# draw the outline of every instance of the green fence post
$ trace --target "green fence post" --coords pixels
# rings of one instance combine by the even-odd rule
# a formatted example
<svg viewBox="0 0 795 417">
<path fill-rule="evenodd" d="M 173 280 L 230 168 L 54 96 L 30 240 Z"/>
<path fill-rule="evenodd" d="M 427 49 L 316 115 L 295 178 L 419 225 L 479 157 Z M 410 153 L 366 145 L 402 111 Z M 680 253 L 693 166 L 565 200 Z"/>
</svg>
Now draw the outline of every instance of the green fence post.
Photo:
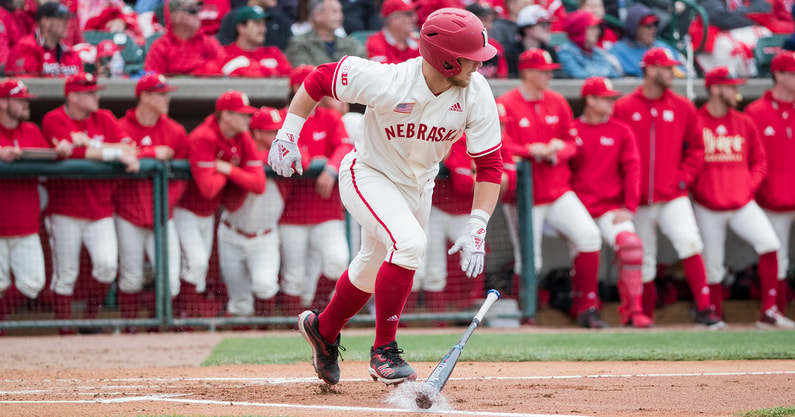
<svg viewBox="0 0 795 417">
<path fill-rule="evenodd" d="M 522 159 L 517 168 L 517 205 L 519 236 L 521 250 L 522 266 L 520 289 L 520 301 L 522 308 L 522 321 L 534 320 L 537 312 L 537 279 L 535 271 L 534 256 L 532 211 L 533 199 L 532 166 L 530 162 Z"/>
</svg>

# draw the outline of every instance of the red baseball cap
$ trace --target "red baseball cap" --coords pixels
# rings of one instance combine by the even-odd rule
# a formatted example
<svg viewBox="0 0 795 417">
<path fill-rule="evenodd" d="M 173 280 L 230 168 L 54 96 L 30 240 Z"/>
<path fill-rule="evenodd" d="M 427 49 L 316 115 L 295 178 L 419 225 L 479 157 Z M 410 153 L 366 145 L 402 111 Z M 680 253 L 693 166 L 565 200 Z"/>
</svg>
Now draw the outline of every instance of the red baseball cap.
<svg viewBox="0 0 795 417">
<path fill-rule="evenodd" d="M 27 86 L 21 81 L 14 79 L 6 79 L 0 82 L 0 98 L 7 98 L 26 99 L 35 98 L 37 97 L 28 93 Z"/>
<path fill-rule="evenodd" d="M 649 14 L 641 19 L 639 23 L 639 26 L 641 26 L 660 23 L 659 22 L 659 18 L 654 14 Z"/>
<path fill-rule="evenodd" d="M 168 84 L 166 77 L 161 74 L 155 73 L 151 73 L 142 77 L 137 83 L 135 89 L 136 98 L 140 96 L 142 92 L 168 92 L 175 91 L 179 88 Z"/>
<path fill-rule="evenodd" d="M 708 88 L 713 85 L 737 85 L 746 84 L 746 79 L 738 78 L 737 75 L 724 66 L 719 66 L 712 69 L 705 74 L 705 86 Z"/>
<path fill-rule="evenodd" d="M 64 94 L 65 96 L 72 92 L 87 92 L 91 91 L 104 90 L 106 86 L 97 84 L 97 78 L 91 73 L 80 72 L 80 73 L 72 75 L 65 80 L 64 89 Z"/>
<path fill-rule="evenodd" d="M 222 94 L 217 100 L 215 106 L 215 111 L 231 111 L 246 114 L 254 114 L 258 109 L 251 106 L 247 95 L 242 92 L 234 90 L 229 90 Z"/>
<path fill-rule="evenodd" d="M 641 67 L 656 66 L 670 67 L 673 66 L 681 65 L 681 62 L 674 58 L 673 54 L 667 48 L 659 47 L 652 47 L 644 53 L 641 62 Z"/>
<path fill-rule="evenodd" d="M 108 57 L 112 56 L 115 52 L 123 50 L 124 48 L 123 46 L 116 44 L 113 40 L 107 39 L 98 43 L 96 47 L 97 49 L 97 57 Z"/>
<path fill-rule="evenodd" d="M 586 78 L 581 88 L 581 97 L 585 97 L 590 95 L 602 97 L 616 97 L 622 95 L 621 91 L 614 90 L 611 82 L 607 78 L 596 76 Z"/>
<path fill-rule="evenodd" d="M 402 12 L 415 11 L 414 4 L 409 0 L 385 0 L 381 8 L 381 16 L 385 18 L 391 14 L 395 12 Z"/>
<path fill-rule="evenodd" d="M 299 86 L 303 83 L 304 79 L 316 68 L 311 65 L 300 65 L 293 68 L 290 73 L 290 88 L 294 87 Z"/>
<path fill-rule="evenodd" d="M 771 72 L 781 71 L 786 72 L 795 72 L 795 52 L 787 50 L 782 50 L 772 59 L 770 67 Z"/>
<path fill-rule="evenodd" d="M 561 65 L 553 62 L 551 55 L 545 50 L 538 48 L 531 48 L 521 53 L 519 57 L 518 66 L 518 70 L 531 69 L 549 71 L 560 68 Z"/>
<path fill-rule="evenodd" d="M 271 107 L 261 107 L 252 117 L 250 125 L 250 129 L 273 130 L 277 130 L 282 127 L 283 120 L 278 110 Z"/>
</svg>

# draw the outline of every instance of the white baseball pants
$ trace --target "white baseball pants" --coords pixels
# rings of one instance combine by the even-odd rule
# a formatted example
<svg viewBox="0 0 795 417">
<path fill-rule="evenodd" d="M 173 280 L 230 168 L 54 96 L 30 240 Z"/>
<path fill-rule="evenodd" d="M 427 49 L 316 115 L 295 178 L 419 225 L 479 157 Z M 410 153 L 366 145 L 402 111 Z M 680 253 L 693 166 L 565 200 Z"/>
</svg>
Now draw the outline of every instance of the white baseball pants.
<svg viewBox="0 0 795 417">
<path fill-rule="evenodd" d="M 132 294 L 140 292 L 143 288 L 144 282 L 144 259 L 145 254 L 153 264 L 156 260 L 154 242 L 154 230 L 140 227 L 115 214 L 114 216 L 117 235 L 119 239 L 119 278 L 118 285 L 120 290 L 126 293 Z M 179 276 L 180 271 L 179 242 L 174 221 L 170 219 L 167 223 L 168 267 L 168 279 L 171 297 L 175 297 L 179 292 L 180 287 Z"/>
<path fill-rule="evenodd" d="M 616 212 L 610 211 L 595 219 L 600 230 L 603 241 L 612 248 L 615 248 L 616 238 L 621 232 L 630 232 L 635 233 L 635 228 L 633 222 L 628 220 L 614 225 L 615 213 Z"/>
<path fill-rule="evenodd" d="M 176 207 L 173 217 L 181 250 L 181 267 L 180 278 L 188 283 L 196 286 L 197 293 L 203 293 L 206 288 L 206 277 L 209 267 L 209 261 L 212 251 L 214 236 L 214 216 L 200 217 L 188 210 Z"/>
<path fill-rule="evenodd" d="M 355 152 L 351 152 L 343 160 L 340 168 L 339 185 L 342 200 L 346 208 L 362 227 L 361 247 L 348 269 L 349 277 L 352 283 L 362 291 L 373 293 L 377 273 L 383 262 L 389 262 L 407 269 L 414 270 L 418 269 L 425 255 L 427 241 L 424 228 L 427 223 L 431 206 L 431 200 L 434 182 L 431 180 L 414 188 L 397 185 L 379 171 L 355 160 Z"/>
<path fill-rule="evenodd" d="M 633 222 L 635 226 L 637 235 L 641 238 L 644 250 L 643 279 L 644 283 L 653 281 L 656 277 L 657 253 L 657 227 L 671 242 L 679 259 L 686 259 L 703 251 L 703 246 L 689 197 L 680 197 L 667 202 L 657 203 L 649 206 L 643 205 L 639 207 Z"/>
<path fill-rule="evenodd" d="M 36 298 L 44 286 L 46 280 L 44 258 L 39 234 L 31 234 L 26 236 L 0 238 L 0 297 L 11 286 L 11 273 L 13 272 L 15 279 L 15 285 L 18 291 L 29 298 Z"/>
<path fill-rule="evenodd" d="M 703 257 L 707 275 L 707 284 L 718 284 L 722 282 L 726 272 L 724 264 L 725 258 L 725 248 L 727 227 L 731 228 L 739 237 L 749 243 L 754 249 L 758 255 L 780 250 L 781 246 L 772 225 L 754 200 L 739 209 L 735 210 L 713 211 L 697 203 L 693 204 L 694 215 L 704 242 Z"/>
<path fill-rule="evenodd" d="M 218 251 L 220 271 L 227 289 L 228 298 L 227 313 L 239 316 L 249 316 L 254 314 L 254 297 L 261 299 L 269 299 L 275 296 L 279 289 L 278 279 L 280 267 L 280 244 L 279 231 L 275 229 L 267 234 L 249 238 L 238 233 L 231 229 L 222 222 L 218 228 Z"/>
<path fill-rule="evenodd" d="M 778 275 L 779 280 L 786 279 L 789 269 L 789 244 L 793 222 L 795 222 L 795 211 L 781 212 L 766 210 L 763 210 L 771 224 L 779 240 L 781 247 L 777 254 L 779 268 Z"/>
<path fill-rule="evenodd" d="M 428 225 L 426 229 L 427 243 L 426 255 L 423 263 L 417 271 L 413 284 L 412 291 L 416 292 L 421 290 L 436 292 L 442 291 L 446 288 L 448 248 L 446 244 L 448 240 L 454 241 L 466 232 L 466 227 L 470 214 L 454 215 L 445 212 L 433 206 L 430 212 Z"/>
<path fill-rule="evenodd" d="M 320 259 L 320 273 L 333 280 L 337 279 L 345 270 L 349 261 L 349 253 L 344 220 L 333 220 L 314 225 L 299 225 L 283 224 L 278 227 L 281 236 L 283 273 L 282 290 L 285 294 L 292 296 L 301 296 L 316 291 L 312 284 L 316 284 L 319 277 L 317 269 L 310 267 L 311 259 Z"/>
<path fill-rule="evenodd" d="M 45 218 L 45 225 L 49 233 L 53 259 L 53 278 L 51 284 L 51 288 L 57 295 L 72 296 L 80 268 L 80 254 L 83 243 L 86 247 L 92 261 L 92 277 L 101 283 L 109 284 L 115 279 L 118 268 L 118 250 L 116 233 L 112 216 L 95 221 L 54 214 Z"/>
</svg>

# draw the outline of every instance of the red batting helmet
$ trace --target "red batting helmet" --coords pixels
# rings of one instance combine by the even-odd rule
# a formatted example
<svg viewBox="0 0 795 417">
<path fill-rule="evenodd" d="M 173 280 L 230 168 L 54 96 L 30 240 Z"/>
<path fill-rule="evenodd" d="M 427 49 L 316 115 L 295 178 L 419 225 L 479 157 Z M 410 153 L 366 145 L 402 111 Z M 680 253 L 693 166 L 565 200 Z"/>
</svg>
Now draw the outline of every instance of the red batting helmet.
<svg viewBox="0 0 795 417">
<path fill-rule="evenodd" d="M 497 52 L 495 48 L 489 44 L 486 30 L 479 18 L 472 13 L 463 9 L 451 8 L 442 8 L 430 14 L 422 27 L 420 34 L 419 48 L 421 56 L 437 70 L 446 77 L 451 77 L 460 73 L 462 69 L 458 59 L 463 58 L 482 62 L 490 59 L 495 56 Z"/>
</svg>

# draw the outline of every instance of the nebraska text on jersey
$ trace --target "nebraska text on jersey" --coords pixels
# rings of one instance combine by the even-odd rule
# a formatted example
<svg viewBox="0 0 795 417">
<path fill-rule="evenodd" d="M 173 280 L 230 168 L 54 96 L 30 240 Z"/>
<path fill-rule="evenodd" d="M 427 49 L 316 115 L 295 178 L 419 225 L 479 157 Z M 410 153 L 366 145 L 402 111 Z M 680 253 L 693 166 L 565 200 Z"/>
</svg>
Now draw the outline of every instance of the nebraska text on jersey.
<svg viewBox="0 0 795 417">
<path fill-rule="evenodd" d="M 501 139 L 498 114 L 493 94 L 485 78 L 477 73 L 473 73 L 468 88 L 452 87 L 437 95 L 430 91 L 422 73 L 422 58 L 414 58 L 398 64 L 385 64 L 349 56 L 340 61 L 333 76 L 332 95 L 341 101 L 366 105 L 363 123 L 363 135 L 356 139 L 354 155 L 360 162 L 376 168 L 398 184 L 409 185 L 423 184 L 433 179 L 438 171 L 438 164 L 457 139 L 466 134 L 467 153 L 475 158 L 499 150 Z"/>
</svg>

